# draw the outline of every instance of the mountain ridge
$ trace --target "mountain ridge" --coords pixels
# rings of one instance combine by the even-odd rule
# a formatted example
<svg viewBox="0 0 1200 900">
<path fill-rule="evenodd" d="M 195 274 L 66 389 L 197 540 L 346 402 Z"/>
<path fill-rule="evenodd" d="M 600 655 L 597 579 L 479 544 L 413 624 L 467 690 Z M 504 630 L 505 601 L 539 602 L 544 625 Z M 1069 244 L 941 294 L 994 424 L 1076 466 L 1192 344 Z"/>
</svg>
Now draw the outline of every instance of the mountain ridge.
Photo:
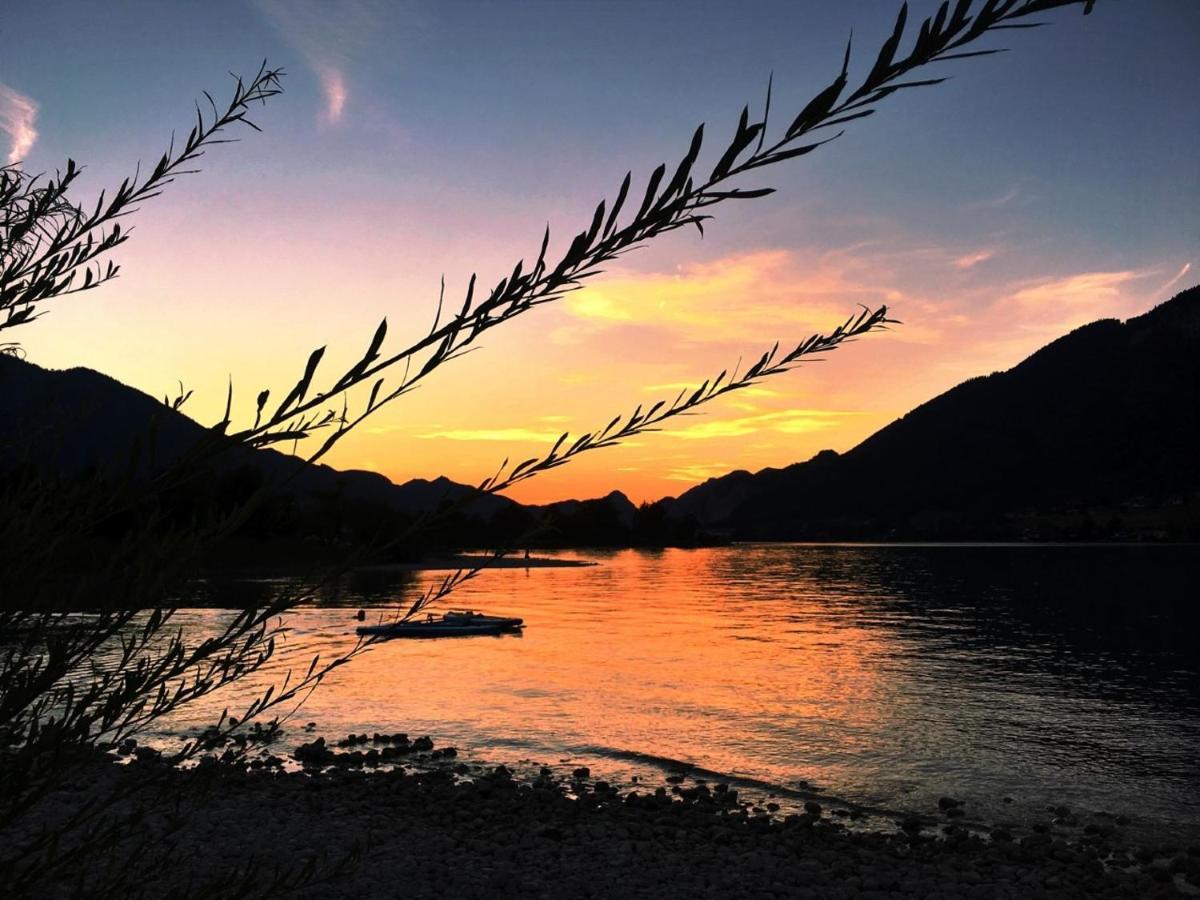
<svg viewBox="0 0 1200 900">
<path fill-rule="evenodd" d="M 680 495 L 637 506 L 618 490 L 599 498 L 526 505 L 498 495 L 467 500 L 462 516 L 443 533 L 446 541 L 510 540 L 553 518 L 561 541 L 610 543 L 704 542 L 702 531 L 735 539 L 1006 539 L 1040 537 L 1122 537 L 1120 518 L 1138 520 L 1146 508 L 1189 507 L 1200 492 L 1200 476 L 1193 460 L 1200 457 L 1200 287 L 1194 287 L 1128 320 L 1100 319 L 1051 341 L 1008 370 L 973 377 L 924 402 L 843 453 L 825 449 L 808 460 L 753 472 L 740 469 L 696 485 Z M 133 435 L 154 431 L 156 452 L 166 459 L 181 453 L 209 430 L 145 393 L 83 366 L 56 371 L 0 354 L 0 463 L 7 437 L 10 462 L 23 442 L 42 467 L 75 474 L 119 466 L 128 461 Z M 231 464 L 281 478 L 314 516 L 328 511 L 331 498 L 343 506 L 381 508 L 393 517 L 415 517 L 471 496 L 475 489 L 442 476 L 396 483 L 376 472 L 308 464 L 277 451 L 240 449 L 233 451 Z M 1200 517 L 1189 513 L 1182 532 L 1200 538 Z M 1138 528 L 1137 537 L 1155 536 L 1159 521 Z M 1095 516 L 1108 517 L 1097 533 Z M 1047 517 L 1066 519 L 1050 528 Z"/>
<path fill-rule="evenodd" d="M 911 410 L 841 455 L 827 450 L 807 461 L 754 473 L 737 472 L 706 482 L 663 502 L 673 515 L 692 514 L 704 525 L 747 539 L 871 539 L 945 536 L 1022 537 L 998 520 L 1081 510 L 1184 503 L 1200 488 L 1194 462 L 1200 448 L 1200 290 L 1194 287 L 1127 321 L 1106 318 L 1081 326 L 1054 340 L 1008 370 L 971 378 Z"/>
</svg>

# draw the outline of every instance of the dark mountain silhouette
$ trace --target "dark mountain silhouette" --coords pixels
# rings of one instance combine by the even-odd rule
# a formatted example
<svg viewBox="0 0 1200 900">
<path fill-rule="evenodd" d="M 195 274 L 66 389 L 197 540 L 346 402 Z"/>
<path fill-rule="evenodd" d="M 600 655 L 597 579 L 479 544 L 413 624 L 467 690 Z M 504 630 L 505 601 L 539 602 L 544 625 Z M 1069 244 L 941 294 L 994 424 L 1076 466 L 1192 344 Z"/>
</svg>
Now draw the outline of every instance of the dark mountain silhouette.
<svg viewBox="0 0 1200 900">
<path fill-rule="evenodd" d="M 0 355 L 0 466 L 27 465 L 65 477 L 120 476 L 133 467 L 143 474 L 178 458 L 207 434 L 204 426 L 146 394 L 90 369 L 48 370 L 8 355 Z M 223 455 L 214 479 L 206 481 L 199 491 L 234 501 L 264 484 L 279 486 L 265 524 L 258 516 L 256 537 L 336 536 L 347 531 L 353 537 L 369 537 L 410 523 L 416 517 L 473 496 L 474 488 L 445 478 L 411 480 L 397 485 L 379 473 L 308 465 L 278 451 L 237 448 Z M 616 490 L 605 497 L 526 506 L 502 496 L 475 497 L 435 530 L 435 544 L 486 544 L 515 538 L 539 523 L 553 522 L 542 543 L 628 544 L 638 508 Z"/>
<path fill-rule="evenodd" d="M 161 402 L 108 376 L 83 367 L 54 372 L 11 356 L 0 355 L 0 461 L 30 458 L 41 467 L 61 473 L 124 472 L 135 457 L 139 466 L 149 468 L 175 460 L 205 435 L 205 427 Z M 281 480 L 290 475 L 288 490 L 299 497 L 332 493 L 350 501 L 380 504 L 393 511 L 415 515 L 468 496 L 473 489 L 443 477 L 434 480 L 416 479 L 397 485 L 379 473 L 356 470 L 337 470 L 325 465 L 307 466 L 290 456 L 269 450 L 235 450 L 224 464 L 230 468 L 246 466 L 259 470 L 264 478 Z M 486 518 L 518 504 L 504 497 L 486 496 L 471 501 L 467 512 Z"/>
<path fill-rule="evenodd" d="M 1200 487 L 1200 288 L 1191 288 L 1136 319 L 1096 321 L 1058 339 L 1008 371 L 971 379 L 913 410 L 842 455 L 826 450 L 809 461 L 753 474 L 741 471 L 710 480 L 663 504 L 669 515 L 692 514 L 703 524 L 745 539 L 942 539 L 1045 537 L 1200 537 L 1197 497 Z"/>
<path fill-rule="evenodd" d="M 738 471 L 707 481 L 680 496 L 637 507 L 618 491 L 602 498 L 526 506 L 499 496 L 476 498 L 438 527 L 432 539 L 436 545 L 480 546 L 514 540 L 538 523 L 552 523 L 537 545 L 695 544 L 717 535 L 742 539 L 797 539 L 1200 538 L 1200 288 L 1192 288 L 1138 318 L 1094 322 L 1058 339 L 1009 371 L 971 379 L 914 410 L 842 455 L 826 449 L 807 462 L 753 473 Z M 0 468 L 31 464 L 67 477 L 126 471 L 132 458 L 146 470 L 177 457 L 207 433 L 204 427 L 162 402 L 90 369 L 50 370 L 0 354 Z M 268 513 L 257 518 L 258 535 L 353 540 L 382 534 L 471 494 L 472 487 L 441 478 L 395 484 L 378 473 L 307 465 L 279 451 L 239 449 L 228 454 L 207 492 L 235 500 L 265 482 L 285 485 Z"/>
</svg>

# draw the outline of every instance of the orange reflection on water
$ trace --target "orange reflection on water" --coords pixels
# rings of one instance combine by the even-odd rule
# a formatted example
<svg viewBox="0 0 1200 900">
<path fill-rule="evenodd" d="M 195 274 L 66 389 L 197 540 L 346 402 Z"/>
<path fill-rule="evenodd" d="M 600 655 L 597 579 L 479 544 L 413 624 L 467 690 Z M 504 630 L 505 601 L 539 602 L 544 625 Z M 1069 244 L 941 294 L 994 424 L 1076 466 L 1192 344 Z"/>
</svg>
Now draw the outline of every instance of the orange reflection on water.
<svg viewBox="0 0 1200 900">
<path fill-rule="evenodd" d="M 464 749 L 512 748 L 541 762 L 574 756 L 618 759 L 631 751 L 784 782 L 835 780 L 839 760 L 857 756 L 904 699 L 880 672 L 879 659 L 889 654 L 887 633 L 829 613 L 832 599 L 817 573 L 778 564 L 767 549 L 591 553 L 599 565 L 575 568 L 504 569 L 487 573 L 455 594 L 455 604 L 526 619 L 523 637 L 387 641 L 339 671 L 312 697 L 299 717 L 330 738 L 366 731 L 425 733 Z M 327 654 L 348 646 L 355 623 L 348 608 L 298 609 L 287 622 L 292 630 L 279 661 L 303 666 L 315 650 Z M 368 607 L 368 622 L 390 606 Z"/>
</svg>

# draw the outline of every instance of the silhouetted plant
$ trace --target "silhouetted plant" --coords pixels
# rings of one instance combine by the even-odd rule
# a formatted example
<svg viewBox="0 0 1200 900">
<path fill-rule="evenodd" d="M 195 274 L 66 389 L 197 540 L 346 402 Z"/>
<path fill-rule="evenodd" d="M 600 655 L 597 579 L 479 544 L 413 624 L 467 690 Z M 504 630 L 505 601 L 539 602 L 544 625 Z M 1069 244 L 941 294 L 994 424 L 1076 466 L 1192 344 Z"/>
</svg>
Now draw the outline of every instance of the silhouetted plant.
<svg viewBox="0 0 1200 900">
<path fill-rule="evenodd" d="M 102 191 L 90 211 L 68 199 L 68 192 L 83 170 L 70 158 L 64 170 L 49 178 L 27 174 L 19 164 L 0 167 L 0 316 L 0 330 L 27 323 L 39 316 L 38 306 L 50 300 L 94 288 L 117 276 L 120 267 L 112 262 L 102 263 L 101 258 L 128 239 L 129 231 L 117 220 L 135 211 L 140 203 L 155 197 L 178 176 L 196 171 L 184 167 L 197 161 L 209 146 L 229 141 L 219 136 L 229 127 L 240 123 L 258 130 L 247 116 L 253 103 L 263 103 L 280 92 L 281 70 L 268 68 L 265 63 L 248 83 L 237 77 L 233 95 L 223 110 L 205 91 L 211 113 L 196 105 L 196 122 L 178 149 L 173 136 L 169 147 L 144 179 L 139 170 L 110 193 Z"/>
<path fill-rule="evenodd" d="M 430 332 L 402 349 L 385 351 L 386 319 L 377 327 L 362 357 L 319 390 L 313 388 L 325 347 L 312 351 L 296 384 L 272 407 L 267 388 L 257 395 L 255 422 L 233 431 L 231 385 L 224 416 L 201 445 L 153 472 L 101 485 L 99 496 L 67 507 L 48 501 L 36 476 L 28 491 L 9 492 L 42 527 L 49 549 L 27 571 L 30 578 L 55 558 L 56 532 L 87 522 L 120 509 L 133 511 L 135 523 L 116 556 L 117 563 L 89 615 L 15 602 L 0 610 L 0 633 L 8 635 L 8 649 L 0 664 L 0 750 L 5 760 L 0 820 L 10 822 L 40 799 L 81 750 L 125 742 L 160 718 L 264 667 L 284 629 L 278 617 L 309 594 L 289 594 L 233 614 L 219 632 L 195 641 L 174 626 L 169 594 L 204 551 L 251 514 L 260 494 L 226 515 L 180 527 L 166 527 L 156 499 L 228 454 L 327 433 L 305 460 L 318 461 L 342 436 L 443 365 L 473 349 L 480 335 L 535 308 L 561 299 L 625 253 L 663 234 L 691 225 L 702 233 L 716 205 L 768 196 L 773 188 L 735 186 L 752 172 L 806 155 L 842 134 L 815 141 L 812 134 L 870 116 L 879 102 L 900 90 L 937 84 L 944 79 L 903 80 L 926 65 L 1001 51 L 961 49 L 996 30 L 1038 26 L 1024 18 L 1057 7 L 1093 5 L 1093 0 L 986 0 L 976 12 L 970 0 L 946 3 L 921 25 L 908 55 L 897 56 L 905 32 L 906 6 L 863 81 L 849 89 L 850 45 L 832 82 L 784 119 L 785 126 L 769 139 L 773 87 L 769 84 L 761 118 L 743 109 L 730 140 L 707 175 L 697 168 L 705 130 L 701 124 L 669 179 L 665 164 L 656 168 L 636 195 L 628 173 L 611 204 L 601 200 L 588 224 L 554 262 L 547 228 L 532 267 L 521 261 L 488 291 L 477 292 L 474 274 L 454 312 L 444 316 L 444 282 Z M 65 196 L 79 172 L 74 163 L 45 183 L 9 166 L 0 179 L 0 306 L 6 317 L 0 328 L 29 323 L 47 300 L 97 286 L 117 274 L 115 264 L 100 267 L 99 258 L 128 238 L 115 220 L 158 192 L 229 125 L 248 122 L 248 106 L 279 93 L 279 72 L 265 67 L 248 84 L 239 80 L 229 107 L 199 118 L 180 151 L 171 146 L 144 181 L 136 175 L 88 214 Z M 744 371 L 737 366 L 670 400 L 639 408 L 573 440 L 565 433 L 545 454 L 508 465 L 479 483 L 476 496 L 497 493 L 586 453 L 657 428 L 729 393 L 789 371 L 804 361 L 889 324 L 886 307 L 860 313 L 826 335 L 813 335 L 783 353 L 777 344 Z M 246 724 L 302 699 L 336 669 L 372 645 L 365 639 L 334 659 L 313 658 L 306 671 L 267 689 L 234 718 L 226 715 L 172 758 L 178 762 L 218 748 Z M 424 592 L 399 616 L 414 616 L 480 573 L 487 564 L 453 573 Z M 451 508 L 424 517 L 389 542 L 403 541 L 471 500 L 467 497 Z M 47 863 L 45 853 L 26 859 L 26 874 Z M 278 718 L 258 730 L 267 739 L 277 731 Z M 350 557 L 325 575 L 333 579 L 355 560 Z M 367 394 L 351 411 L 351 393 L 360 388 Z M 183 389 L 168 405 L 177 410 L 188 397 Z M 226 750 L 233 759 L 250 741 Z"/>
</svg>

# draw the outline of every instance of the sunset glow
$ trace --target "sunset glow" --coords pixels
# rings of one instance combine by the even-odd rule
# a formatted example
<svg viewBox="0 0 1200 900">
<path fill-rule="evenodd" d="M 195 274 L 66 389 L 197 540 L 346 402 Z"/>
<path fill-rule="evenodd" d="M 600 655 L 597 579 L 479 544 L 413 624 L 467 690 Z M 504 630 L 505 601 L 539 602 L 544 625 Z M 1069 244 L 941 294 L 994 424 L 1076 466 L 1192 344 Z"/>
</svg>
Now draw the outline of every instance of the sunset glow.
<svg viewBox="0 0 1200 900">
<path fill-rule="evenodd" d="M 1129 61 L 1134 71 L 1097 70 L 1082 63 L 1119 37 L 1129 11 L 1116 5 L 1086 28 L 1033 36 L 1020 49 L 1020 66 L 980 63 L 948 84 L 897 101 L 829 146 L 764 179 L 778 194 L 717 212 L 703 239 L 689 228 L 613 265 L 587 288 L 485 336 L 482 346 L 352 433 L 325 461 L 337 467 L 374 469 L 397 481 L 441 475 L 476 483 L 502 461 L 544 451 L 565 430 L 581 433 L 752 359 L 776 342 L 793 344 L 869 306 L 886 304 L 903 324 L 838 351 L 821 363 L 713 404 L 704 415 L 582 460 L 516 488 L 515 499 L 541 501 L 622 490 L 636 501 L 655 499 L 733 469 L 788 465 L 829 447 L 843 452 L 900 414 L 968 377 L 1010 366 L 1051 339 L 1096 317 L 1136 315 L 1186 285 L 1197 256 L 1196 167 L 1183 141 L 1160 142 L 1142 125 L 1170 107 L 1178 131 L 1195 133 L 1198 113 L 1174 73 L 1189 66 L 1187 40 L 1160 27 L 1158 52 Z M 205 155 L 201 174 L 182 180 L 137 215 L 135 238 L 119 252 L 123 276 L 101 293 L 65 300 L 20 336 L 30 360 L 53 367 L 90 366 L 157 396 L 193 388 L 186 412 L 206 423 L 220 418 L 229 377 L 235 384 L 235 410 L 252 418 L 254 396 L 263 386 L 286 392 L 313 346 L 328 345 L 328 366 L 353 359 L 384 315 L 396 340 L 419 337 L 432 321 L 441 276 L 452 306 L 473 271 L 488 285 L 534 254 L 547 220 L 557 251 L 632 166 L 635 186 L 659 160 L 676 158 L 698 120 L 724 135 L 743 102 L 757 103 L 773 70 L 777 95 L 793 102 L 826 82 L 836 46 L 853 25 L 879 25 L 868 2 L 797 8 L 764 3 L 754 18 L 713 7 L 684 25 L 689 41 L 654 41 L 682 26 L 655 13 L 640 23 L 610 20 L 601 6 L 524 4 L 504 23 L 498 9 L 347 3 L 332 7 L 258 0 L 236 42 L 224 47 L 226 67 L 253 67 L 263 55 L 289 69 L 285 95 L 255 117 L 265 131 Z M 63 76 L 34 38 L 0 63 L 0 119 L 10 159 L 28 155 L 30 169 L 54 169 L 69 155 L 89 164 L 85 190 L 110 185 L 160 149 L 202 88 L 219 93 L 225 69 L 189 46 L 215 39 L 217 13 L 174 8 L 159 38 L 139 46 L 136 70 L 155 83 L 145 91 L 131 73 L 83 82 Z M 715 33 L 740 35 L 755 51 L 712 58 L 711 79 L 691 79 L 686 59 Z M 465 51 L 462 40 L 484 27 L 505 37 Z M 1141 78 L 1166 87 L 1151 107 L 1132 85 Z M 1054 147 L 1092 147 L 1065 167 Z M 554 49 L 568 33 L 584 42 L 569 58 Z M 643 42 L 656 43 L 662 66 L 644 62 Z M 95 25 L 99 30 L 125 28 L 127 12 Z M 81 67 L 100 52 L 80 40 Z M 119 126 L 90 111 L 120 109 Z M 610 72 L 616 54 L 629 68 Z"/>
</svg>

